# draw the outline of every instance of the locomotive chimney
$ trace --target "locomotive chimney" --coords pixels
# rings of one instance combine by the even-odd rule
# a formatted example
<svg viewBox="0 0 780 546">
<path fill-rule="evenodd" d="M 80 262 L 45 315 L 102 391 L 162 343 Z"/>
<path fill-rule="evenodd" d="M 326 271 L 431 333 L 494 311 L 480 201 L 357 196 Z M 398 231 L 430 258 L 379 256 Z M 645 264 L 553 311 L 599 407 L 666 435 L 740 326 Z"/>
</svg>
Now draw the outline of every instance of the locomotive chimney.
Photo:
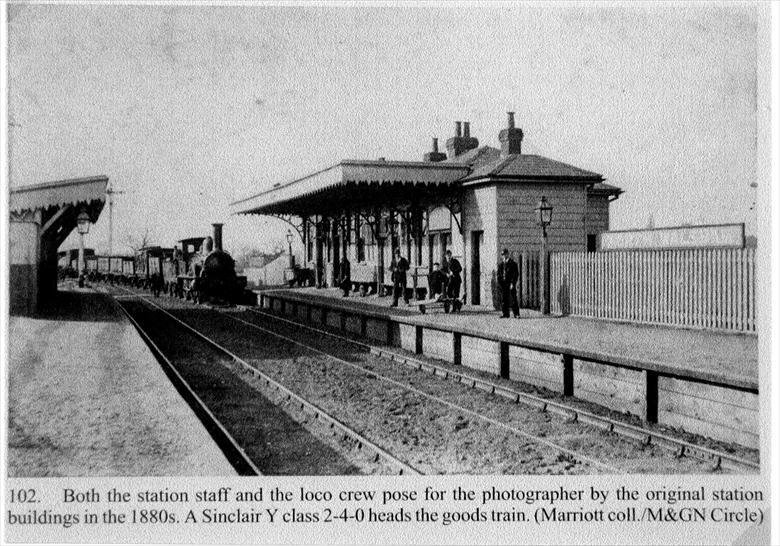
<svg viewBox="0 0 780 546">
<path fill-rule="evenodd" d="M 214 251 L 223 251 L 222 242 L 222 231 L 223 223 L 213 223 L 213 235 Z"/>
</svg>

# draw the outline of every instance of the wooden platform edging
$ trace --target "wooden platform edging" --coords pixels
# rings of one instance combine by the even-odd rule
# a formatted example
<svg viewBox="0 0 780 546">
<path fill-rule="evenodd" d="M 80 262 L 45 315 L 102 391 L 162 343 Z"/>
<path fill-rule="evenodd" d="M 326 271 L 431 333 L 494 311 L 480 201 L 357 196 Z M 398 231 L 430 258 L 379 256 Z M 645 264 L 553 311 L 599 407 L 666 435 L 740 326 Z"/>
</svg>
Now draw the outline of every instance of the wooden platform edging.
<svg viewBox="0 0 780 546">
<path fill-rule="evenodd" d="M 691 430 L 719 439 L 738 442 L 754 447 L 758 445 L 757 405 L 759 388 L 757 382 L 748 378 L 723 375 L 700 370 L 681 369 L 666 364 L 629 357 L 590 352 L 574 348 L 519 339 L 489 331 L 433 324 L 413 315 L 389 315 L 381 310 L 361 309 L 335 302 L 312 301 L 303 295 L 260 293 L 260 307 L 273 310 L 285 310 L 285 301 L 295 300 L 297 305 L 306 305 L 320 310 L 321 323 L 339 327 L 347 333 L 347 316 L 359 319 L 359 333 L 365 336 L 367 321 L 386 325 L 386 330 L 369 337 L 388 346 L 399 346 L 412 352 L 479 369 L 510 379 L 515 379 L 559 391 L 565 396 L 575 396 L 598 403 L 606 399 L 605 407 L 632 413 L 651 423 L 665 422 L 691 429 L 699 426 L 703 431 Z M 549 366 L 528 366 L 534 376 L 521 372 L 518 379 L 516 350 L 546 354 L 558 359 L 557 380 L 549 374 L 554 370 Z M 683 385 L 701 385 L 695 389 L 670 390 L 671 381 Z M 711 393 L 700 403 L 702 390 Z M 435 336 L 426 335 L 426 330 L 440 333 Z M 686 398 L 686 392 L 690 390 L 697 392 Z M 627 403 L 633 397 L 637 403 Z M 711 429 L 718 429 L 716 433 L 709 433 Z M 727 394 L 730 400 L 721 400 Z M 717 407 L 714 414 L 711 406 Z"/>
</svg>

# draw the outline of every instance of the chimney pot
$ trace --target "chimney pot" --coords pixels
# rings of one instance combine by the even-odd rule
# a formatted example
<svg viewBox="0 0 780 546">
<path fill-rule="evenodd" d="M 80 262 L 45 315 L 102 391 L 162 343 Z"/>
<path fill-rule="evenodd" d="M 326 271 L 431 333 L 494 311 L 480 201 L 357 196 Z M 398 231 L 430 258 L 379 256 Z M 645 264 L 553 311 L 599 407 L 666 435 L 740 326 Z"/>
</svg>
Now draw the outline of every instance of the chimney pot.
<svg viewBox="0 0 780 546">
<path fill-rule="evenodd" d="M 439 152 L 438 143 L 438 138 L 434 137 L 432 139 L 432 151 L 428 152 L 423 155 L 423 161 L 428 162 L 438 162 L 443 161 L 447 158 L 446 154 Z"/>
<path fill-rule="evenodd" d="M 515 128 L 514 112 L 507 112 L 508 116 L 508 128 L 511 129 Z"/>
<path fill-rule="evenodd" d="M 456 137 L 461 137 L 462 135 L 461 127 L 461 123 L 462 122 L 458 121 L 456 123 L 455 121 L 456 133 Z"/>
<path fill-rule="evenodd" d="M 464 125 L 464 135 L 463 133 L 464 138 L 470 138 L 470 122 L 464 122 L 463 127 Z"/>
</svg>

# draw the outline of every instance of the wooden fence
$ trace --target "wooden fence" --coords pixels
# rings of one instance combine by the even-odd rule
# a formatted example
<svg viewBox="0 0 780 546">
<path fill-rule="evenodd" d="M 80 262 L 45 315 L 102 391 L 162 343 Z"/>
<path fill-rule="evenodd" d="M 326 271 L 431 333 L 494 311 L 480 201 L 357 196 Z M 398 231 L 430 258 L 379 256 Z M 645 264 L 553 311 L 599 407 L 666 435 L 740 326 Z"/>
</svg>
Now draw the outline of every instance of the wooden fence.
<svg viewBox="0 0 780 546">
<path fill-rule="evenodd" d="M 551 311 L 555 313 L 639 322 L 750 332 L 756 331 L 756 288 L 755 249 L 740 249 L 640 250 L 635 251 L 583 252 L 551 253 L 550 291 Z"/>
<path fill-rule="evenodd" d="M 519 253 L 519 278 L 517 291 L 519 306 L 522 308 L 539 308 L 540 302 L 540 297 L 539 290 L 540 286 L 539 279 L 539 251 L 524 251 Z"/>
</svg>

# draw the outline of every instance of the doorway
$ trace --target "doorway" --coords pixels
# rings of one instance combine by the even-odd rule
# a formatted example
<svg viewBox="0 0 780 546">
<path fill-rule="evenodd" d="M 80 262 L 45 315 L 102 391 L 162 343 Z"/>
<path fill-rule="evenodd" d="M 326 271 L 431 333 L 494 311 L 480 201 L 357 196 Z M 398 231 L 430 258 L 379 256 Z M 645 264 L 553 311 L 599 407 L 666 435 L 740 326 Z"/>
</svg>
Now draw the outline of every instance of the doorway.
<svg viewBox="0 0 780 546">
<path fill-rule="evenodd" d="M 471 244 L 471 303 L 474 305 L 481 305 L 481 247 L 483 243 L 483 231 L 472 231 Z"/>
</svg>

